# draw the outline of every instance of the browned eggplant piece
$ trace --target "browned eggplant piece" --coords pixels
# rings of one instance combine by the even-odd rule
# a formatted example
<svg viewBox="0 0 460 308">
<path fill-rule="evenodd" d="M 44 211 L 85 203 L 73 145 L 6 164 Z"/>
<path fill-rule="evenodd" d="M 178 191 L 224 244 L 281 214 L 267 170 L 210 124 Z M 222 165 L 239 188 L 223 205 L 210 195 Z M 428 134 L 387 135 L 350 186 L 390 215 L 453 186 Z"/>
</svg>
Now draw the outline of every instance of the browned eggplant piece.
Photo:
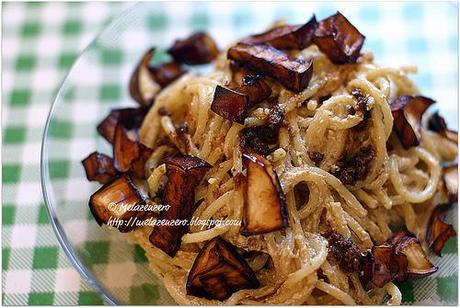
<svg viewBox="0 0 460 308">
<path fill-rule="evenodd" d="M 396 255 L 392 246 L 384 243 L 383 245 L 375 246 L 361 258 L 361 268 L 359 274 L 360 279 L 366 291 L 377 288 L 381 288 L 394 279 L 400 271 L 400 264 L 407 264 L 407 260 L 404 260 L 406 256 L 396 256 Z"/>
<path fill-rule="evenodd" d="M 361 262 L 359 274 L 359 278 L 364 289 L 364 290 L 368 291 L 373 289 L 377 287 L 376 283 L 374 283 L 374 274 L 375 262 L 372 254 L 371 251 L 367 251 L 361 259 Z M 392 279 L 391 274 L 390 277 L 389 277 L 384 280 Z"/>
<path fill-rule="evenodd" d="M 248 96 L 249 108 L 260 102 L 268 98 L 272 93 L 271 89 L 268 84 L 264 81 L 262 77 L 258 75 L 247 75 L 242 78 L 241 83 L 238 87 L 235 88 L 235 91 L 242 93 Z"/>
<path fill-rule="evenodd" d="M 155 66 L 149 68 L 151 74 L 153 79 L 159 84 L 161 88 L 164 88 L 184 74 L 186 71 L 178 64 L 174 62 L 165 63 Z"/>
<path fill-rule="evenodd" d="M 170 205 L 170 209 L 161 213 L 160 219 L 164 219 L 170 221 L 178 219 L 189 222 L 195 210 L 194 190 L 201 181 L 205 174 L 211 167 L 207 162 L 197 157 L 179 154 L 165 159 L 167 180 L 162 198 L 162 203 Z M 188 223 L 184 225 L 156 225 L 149 238 L 151 243 L 162 250 L 170 256 L 174 256 L 179 249 L 181 242 L 181 237 L 188 231 Z"/>
<path fill-rule="evenodd" d="M 266 155 L 270 153 L 274 146 L 277 142 L 278 136 L 278 130 L 276 126 L 270 125 L 264 125 L 260 126 L 245 127 L 241 130 L 240 135 L 240 144 L 243 149 L 255 152 L 262 155 Z"/>
<path fill-rule="evenodd" d="M 263 80 L 260 75 L 247 75 L 243 77 L 239 86 L 235 86 L 228 88 L 218 85 L 214 93 L 213 101 L 211 105 L 211 110 L 217 114 L 231 121 L 243 124 L 248 110 L 250 108 L 255 104 L 264 100 L 271 95 L 271 89 Z"/>
<path fill-rule="evenodd" d="M 292 91 L 298 93 L 307 87 L 312 75 L 313 69 L 313 61 L 306 62 L 300 59 L 292 60 L 286 54 L 279 50 L 266 44 L 258 45 L 252 45 L 239 43 L 228 50 L 227 57 L 252 70 L 259 74 L 269 76 L 280 82 L 283 86 Z"/>
<path fill-rule="evenodd" d="M 232 80 L 228 86 L 229 88 L 234 90 L 240 93 L 248 95 L 248 102 L 251 107 L 260 102 L 264 100 L 269 98 L 272 92 L 271 88 L 265 81 L 263 77 L 245 67 L 240 66 L 240 65 L 231 60 L 230 67 L 233 73 L 232 76 Z"/>
<path fill-rule="evenodd" d="M 397 97 L 391 104 L 390 106 L 394 120 L 393 130 L 394 130 L 405 149 L 419 145 L 421 127 L 420 122 L 423 114 L 435 101 L 429 98 L 422 96 L 410 96 L 406 95 Z"/>
<path fill-rule="evenodd" d="M 91 196 L 89 203 L 90 210 L 99 225 L 106 224 L 116 227 L 121 232 L 128 232 L 136 227 L 135 220 L 141 221 L 147 218 L 151 213 L 147 211 L 142 211 L 132 210 L 134 206 L 141 204 L 145 204 L 147 198 L 137 189 L 132 180 L 128 175 L 124 174 L 107 183 L 103 186 Z"/>
<path fill-rule="evenodd" d="M 360 279 L 365 289 L 368 290 L 375 288 L 381 288 L 387 283 L 395 279 L 401 282 L 405 280 L 425 277 L 432 274 L 437 271 L 437 267 L 432 264 L 425 253 L 419 241 L 413 234 L 406 230 L 403 230 L 393 235 L 385 244 L 374 246 L 371 253 L 364 256 L 361 261 Z"/>
<path fill-rule="evenodd" d="M 85 158 L 82 162 L 85 169 L 87 179 L 90 181 L 97 181 L 102 184 L 104 184 L 111 180 L 115 176 L 116 176 L 118 172 L 113 166 L 113 162 L 112 158 L 102 153 L 95 151 Z"/>
<path fill-rule="evenodd" d="M 182 40 L 176 40 L 171 48 L 168 49 L 168 53 L 172 56 L 175 62 L 180 63 L 191 64 L 189 65 L 208 63 L 214 60 L 217 56 L 219 52 L 218 48 L 215 42 L 210 35 L 204 32 L 198 32 L 193 34 L 187 38 Z"/>
<path fill-rule="evenodd" d="M 365 40 L 365 36 L 360 33 L 339 11 L 337 13 L 319 22 L 313 37 L 313 41 L 323 53 L 325 53 L 331 61 L 338 64 L 351 63 L 356 63 Z"/>
<path fill-rule="evenodd" d="M 449 140 L 458 144 L 458 132 L 448 129 L 447 125 L 444 118 L 440 116 L 438 112 L 434 112 L 436 113 L 433 113 L 428 121 L 428 128 L 431 130 L 436 132 L 440 134 Z"/>
<path fill-rule="evenodd" d="M 409 278 L 421 278 L 432 274 L 437 271 L 438 268 L 433 265 L 425 253 L 418 239 L 413 234 L 406 230 L 402 230 L 397 233 L 388 241 L 394 248 L 396 256 L 404 255 L 407 260 L 407 267 L 398 273 L 397 278 L 400 281 L 405 281 Z"/>
<path fill-rule="evenodd" d="M 306 48 L 312 43 L 313 35 L 318 25 L 314 14 L 311 19 L 305 25 L 290 25 L 280 26 L 260 34 L 251 36 L 241 41 L 242 43 L 257 44 L 269 44 L 278 49 L 291 50 L 296 49 L 300 50 Z"/>
<path fill-rule="evenodd" d="M 242 223 L 240 233 L 245 236 L 268 233 L 282 229 L 288 226 L 288 220 L 283 191 L 278 178 L 270 162 L 262 156 L 254 153 L 243 153 L 243 162 L 247 171 L 247 179 L 244 192 L 245 198 Z"/>
<path fill-rule="evenodd" d="M 149 64 L 155 53 L 155 48 L 150 48 L 143 56 L 140 62 L 139 62 L 131 76 L 129 84 L 129 91 L 132 98 L 137 101 L 140 105 L 145 106 L 151 105 L 155 96 L 159 91 L 160 87 L 157 83 L 152 77 L 149 70 Z"/>
<path fill-rule="evenodd" d="M 139 178 L 145 178 L 145 165 L 147 161 L 150 157 L 152 155 L 153 151 L 152 149 L 139 142 L 138 141 L 139 153 L 138 158 L 134 160 L 131 165 L 130 171 L 131 171 Z"/>
<path fill-rule="evenodd" d="M 186 72 L 179 64 L 172 62 L 165 63 L 154 66 L 150 66 L 150 62 L 154 55 L 155 48 L 150 48 L 141 59 L 131 77 L 129 87 L 130 94 L 137 102 L 143 106 L 150 106 L 159 90 L 165 87 L 177 79 Z"/>
<path fill-rule="evenodd" d="M 131 139 L 126 129 L 122 125 L 118 124 L 116 127 L 115 131 L 113 147 L 114 166 L 118 171 L 122 172 L 126 172 L 130 169 L 132 164 L 140 155 L 139 144 L 136 140 Z"/>
<path fill-rule="evenodd" d="M 442 204 L 437 206 L 433 211 L 430 218 L 426 235 L 426 239 L 429 247 L 433 252 L 440 256 L 441 256 L 441 252 L 449 238 L 456 236 L 456 232 L 453 227 L 453 226 L 444 222 L 445 215 L 447 211 L 451 206 L 451 204 Z"/>
<path fill-rule="evenodd" d="M 97 126 L 97 130 L 101 136 L 105 138 L 109 143 L 113 143 L 114 133 L 115 135 L 115 129 L 118 123 L 121 123 L 122 126 L 128 130 L 132 130 L 137 131 L 141 125 L 147 111 L 147 108 L 141 108 L 132 108 L 116 109 L 112 109 L 108 116 Z"/>
<path fill-rule="evenodd" d="M 119 110 L 112 110 L 107 117 L 102 120 L 101 123 L 97 126 L 97 130 L 100 135 L 106 139 L 109 143 L 113 143 L 114 133 L 115 135 L 115 129 L 117 125 L 119 120 L 120 114 Z"/>
<path fill-rule="evenodd" d="M 145 163 L 153 152 L 153 150 L 138 141 L 136 134 L 129 134 L 133 131 L 129 131 L 120 124 L 118 124 L 115 131 L 113 147 L 114 165 L 117 171 L 124 172 L 132 171 L 138 178 L 145 178 L 144 169 Z"/>
<path fill-rule="evenodd" d="M 428 128 L 433 131 L 443 134 L 448 128 L 444 118 L 441 116 L 440 116 L 438 111 L 435 111 L 430 117 L 428 121 Z"/>
<path fill-rule="evenodd" d="M 243 124 L 246 114 L 248 106 L 248 96 L 244 94 L 237 92 L 225 87 L 218 85 L 214 93 L 213 100 L 211 106 L 211 110 L 224 118 L 237 123 Z"/>
<path fill-rule="evenodd" d="M 186 288 L 187 294 L 203 298 L 220 300 L 221 301 L 227 299 L 235 292 L 242 289 L 253 289 L 258 288 L 260 284 L 255 274 L 243 257 L 239 254 L 234 246 L 224 240 L 220 237 L 216 237 L 205 244 L 196 258 L 187 278 Z"/>
<path fill-rule="evenodd" d="M 458 165 L 456 164 L 452 164 L 452 165 L 444 167 L 442 170 L 443 178 L 444 182 L 447 192 L 449 200 L 449 202 L 454 203 L 458 202 Z"/>
</svg>

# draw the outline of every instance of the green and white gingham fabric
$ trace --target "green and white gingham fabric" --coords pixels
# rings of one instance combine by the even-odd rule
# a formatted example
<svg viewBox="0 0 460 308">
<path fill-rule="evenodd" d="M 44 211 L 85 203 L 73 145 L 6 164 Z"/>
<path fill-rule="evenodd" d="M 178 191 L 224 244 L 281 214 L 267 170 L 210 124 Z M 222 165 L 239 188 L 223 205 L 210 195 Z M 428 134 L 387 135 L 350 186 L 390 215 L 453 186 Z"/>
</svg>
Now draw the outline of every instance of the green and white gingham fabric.
<svg viewBox="0 0 460 308">
<path fill-rule="evenodd" d="M 424 94 L 437 100 L 441 112 L 453 128 L 458 128 L 458 59 L 457 4 L 447 3 L 285 3 L 160 3 L 138 4 L 133 12 L 144 11 L 142 18 L 130 11 L 121 22 L 111 26 L 109 33 L 120 35 L 112 43 L 101 37 L 92 50 L 88 62 L 81 61 L 77 67 L 85 76 L 73 76 L 76 87 L 65 90 L 64 105 L 50 125 L 50 154 L 49 171 L 55 193 L 58 212 L 62 214 L 63 228 L 79 259 L 99 281 L 115 301 L 136 304 L 167 303 L 169 299 L 163 288 L 156 283 L 140 248 L 127 243 L 124 235 L 99 228 L 92 219 L 86 204 L 88 197 L 99 185 L 85 182 L 80 160 L 95 149 L 107 151 L 108 147 L 95 132 L 95 125 L 111 107 L 133 104 L 127 92 L 127 81 L 134 64 L 148 45 L 168 46 L 174 39 L 195 30 L 208 29 L 222 48 L 236 37 L 262 30 L 275 19 L 285 18 L 296 23 L 307 20 L 314 12 L 320 20 L 340 9 L 366 36 L 365 50 L 373 50 L 377 63 L 394 66 L 413 64 L 420 68 L 414 79 Z M 51 304 L 67 305 L 104 303 L 101 298 L 71 265 L 55 236 L 46 211 L 40 187 L 39 165 L 40 143 L 47 114 L 61 81 L 80 52 L 112 18 L 134 4 L 97 2 L 77 3 L 3 3 L 2 34 L 2 99 L 3 103 L 2 124 L 3 156 L 2 169 L 2 292 L 4 305 Z M 436 274 L 424 279 L 401 284 L 404 304 L 457 304 L 458 272 L 457 238 L 446 244 L 442 258 L 429 256 L 440 269 Z M 457 210 L 448 217 L 457 227 Z M 125 32 L 131 19 L 136 27 Z"/>
<path fill-rule="evenodd" d="M 4 305 L 51 304 L 61 305 L 94 304 L 102 303 L 97 293 L 83 281 L 78 273 L 69 262 L 58 242 L 50 224 L 41 193 L 39 171 L 40 144 L 47 115 L 58 86 L 78 54 L 107 22 L 125 6 L 121 3 L 59 3 L 55 2 L 43 3 L 4 3 L 2 18 L 2 97 L 3 106 L 2 123 L 3 147 L 2 158 L 3 187 L 2 194 L 2 289 Z M 63 127 L 62 133 L 68 132 L 69 127 Z"/>
</svg>

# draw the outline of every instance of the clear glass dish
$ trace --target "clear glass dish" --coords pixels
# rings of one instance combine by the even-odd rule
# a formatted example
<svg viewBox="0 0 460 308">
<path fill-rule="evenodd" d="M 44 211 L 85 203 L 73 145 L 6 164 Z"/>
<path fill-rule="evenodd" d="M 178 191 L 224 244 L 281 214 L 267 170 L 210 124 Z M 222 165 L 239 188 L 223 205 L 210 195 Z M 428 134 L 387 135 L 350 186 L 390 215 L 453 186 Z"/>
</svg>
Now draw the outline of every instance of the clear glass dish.
<svg viewBox="0 0 460 308">
<path fill-rule="evenodd" d="M 424 58 L 414 58 L 415 62 L 403 63 L 395 62 L 392 51 L 385 53 L 382 47 L 392 39 L 379 37 L 379 30 L 372 20 L 358 18 L 386 8 L 382 5 L 355 3 L 265 3 L 261 6 L 256 3 L 157 3 L 151 2 L 135 4 L 111 22 L 80 55 L 65 78 L 51 107 L 43 137 L 41 159 L 41 177 L 43 194 L 56 235 L 67 256 L 86 282 L 94 288 L 107 304 L 175 304 L 151 271 L 141 249 L 127 240 L 127 235 L 97 226 L 88 208 L 88 198 L 101 185 L 87 181 L 80 161 L 95 149 L 111 155 L 111 147 L 96 131 L 96 126 L 108 113 L 110 109 L 137 105 L 128 95 L 128 81 L 132 71 L 144 52 L 151 46 L 158 46 L 157 61 L 162 61 L 165 47 L 170 46 L 175 38 L 184 37 L 194 31 L 207 30 L 222 48 L 237 38 L 252 33 L 261 32 L 275 20 L 282 18 L 292 23 L 302 23 L 309 19 L 314 12 L 320 20 L 340 9 L 368 38 L 364 49 L 373 51 L 378 62 L 392 65 L 411 64 L 420 65 L 422 75 L 414 76 L 414 81 L 421 86 L 422 91 L 433 89 L 426 77 L 430 68 L 424 68 Z M 451 105 L 438 106 L 454 128 L 458 125 L 457 118 L 449 111 L 457 108 Z M 411 59 L 402 51 L 401 59 Z"/>
<path fill-rule="evenodd" d="M 95 289 L 107 304 L 175 304 L 151 270 L 140 247 L 130 243 L 127 235 L 97 225 L 89 210 L 88 201 L 90 195 L 100 187 L 99 183 L 87 181 L 81 162 L 88 154 L 96 150 L 112 156 L 111 146 L 96 132 L 96 125 L 109 113 L 110 109 L 138 105 L 129 97 L 128 82 L 133 70 L 145 51 L 152 46 L 157 46 L 155 61 L 161 61 L 165 54 L 164 50 L 173 43 L 174 38 L 184 37 L 193 31 L 206 30 L 214 37 L 220 46 L 225 46 L 238 33 L 230 31 L 233 27 L 242 29 L 233 23 L 226 23 L 224 27 L 212 27 L 207 21 L 206 5 L 187 3 L 136 3 L 117 17 L 103 29 L 81 54 L 72 66 L 60 87 L 49 113 L 42 142 L 41 157 L 41 170 L 42 190 L 53 228 L 62 247 L 71 262 L 85 281 Z M 247 27 L 245 31 L 256 31 L 264 28 L 254 28 L 257 22 L 245 19 Z M 177 18 L 188 14 L 188 19 Z M 184 14 L 176 15 L 180 10 L 184 10 Z M 198 70 L 207 69 L 201 66 Z"/>
</svg>

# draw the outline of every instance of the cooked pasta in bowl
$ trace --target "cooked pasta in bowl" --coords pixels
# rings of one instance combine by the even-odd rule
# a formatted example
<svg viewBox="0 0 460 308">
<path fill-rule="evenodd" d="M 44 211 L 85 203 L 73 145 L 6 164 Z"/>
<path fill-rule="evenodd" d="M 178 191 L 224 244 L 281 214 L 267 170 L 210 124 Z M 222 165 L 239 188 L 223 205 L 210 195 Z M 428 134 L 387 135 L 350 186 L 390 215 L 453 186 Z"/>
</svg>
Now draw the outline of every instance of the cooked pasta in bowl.
<svg viewBox="0 0 460 308">
<path fill-rule="evenodd" d="M 137 108 L 113 109 L 96 129 L 113 146 L 113 157 L 95 151 L 82 161 L 88 178 L 104 185 L 89 198 L 89 207 L 97 223 L 124 233 L 143 248 L 151 269 L 177 303 L 184 305 L 252 304 L 275 305 L 328 304 L 400 304 L 402 295 L 395 283 L 424 278 L 437 272 L 439 267 L 430 260 L 430 252 L 440 255 L 446 241 L 457 234 L 453 226 L 445 222 L 444 215 L 457 201 L 457 132 L 448 128 L 443 118 L 429 108 L 437 102 L 421 94 L 409 76 L 417 70 L 413 67 L 392 68 L 375 65 L 372 53 L 361 49 L 366 37 L 344 16 L 339 12 L 321 21 L 312 16 L 305 24 L 295 25 L 278 22 L 265 32 L 245 37 L 220 51 L 210 34 L 199 32 L 175 41 L 168 51 L 172 61 L 151 65 L 156 48 L 149 49 L 134 69 L 129 84 L 130 95 L 140 104 Z M 213 71 L 200 75 L 189 72 L 191 66 L 212 63 Z"/>
</svg>

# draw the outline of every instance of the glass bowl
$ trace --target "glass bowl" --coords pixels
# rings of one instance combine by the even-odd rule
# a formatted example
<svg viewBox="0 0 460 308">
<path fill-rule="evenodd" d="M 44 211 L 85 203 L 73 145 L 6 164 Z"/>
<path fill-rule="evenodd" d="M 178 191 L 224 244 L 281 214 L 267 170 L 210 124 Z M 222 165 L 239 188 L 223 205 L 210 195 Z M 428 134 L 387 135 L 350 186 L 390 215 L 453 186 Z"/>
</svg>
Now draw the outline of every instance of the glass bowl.
<svg viewBox="0 0 460 308">
<path fill-rule="evenodd" d="M 239 37 L 252 33 L 261 32 L 275 20 L 285 19 L 292 23 L 302 23 L 309 19 L 314 12 L 319 19 L 332 15 L 338 8 L 368 37 L 364 49 L 373 51 L 378 63 L 397 65 L 406 64 L 419 65 L 421 74 L 413 78 L 425 94 L 439 100 L 449 95 L 455 98 L 456 87 L 446 89 L 446 82 L 437 93 L 433 83 L 439 76 L 427 65 L 426 56 L 411 53 L 411 49 L 397 49 L 399 57 L 394 59 L 394 50 L 385 49 L 384 45 L 391 42 L 391 37 L 381 36 L 379 23 L 392 22 L 390 12 L 408 9 L 397 4 L 392 5 L 355 3 L 184 3 L 160 3 L 150 2 L 135 4 L 111 22 L 80 55 L 65 78 L 52 105 L 47 121 L 42 142 L 41 165 L 42 190 L 54 230 L 62 247 L 72 263 L 86 282 L 94 288 L 107 304 L 175 304 L 149 268 L 148 263 L 140 247 L 129 242 L 126 234 L 99 227 L 94 220 L 88 208 L 88 200 L 91 194 L 101 186 L 97 183 L 88 182 L 80 161 L 95 149 L 111 155 L 111 147 L 96 131 L 96 126 L 108 113 L 111 108 L 137 106 L 128 94 L 128 82 L 132 71 L 144 52 L 151 46 L 157 46 L 156 61 L 162 61 L 165 56 L 164 49 L 171 45 L 174 39 L 184 37 L 193 31 L 202 30 L 208 31 L 222 48 Z M 446 104 L 439 107 L 453 127 L 457 127 L 457 118 L 450 110 L 456 110 L 456 104 Z M 371 16 L 382 16 L 377 25 Z"/>
</svg>

